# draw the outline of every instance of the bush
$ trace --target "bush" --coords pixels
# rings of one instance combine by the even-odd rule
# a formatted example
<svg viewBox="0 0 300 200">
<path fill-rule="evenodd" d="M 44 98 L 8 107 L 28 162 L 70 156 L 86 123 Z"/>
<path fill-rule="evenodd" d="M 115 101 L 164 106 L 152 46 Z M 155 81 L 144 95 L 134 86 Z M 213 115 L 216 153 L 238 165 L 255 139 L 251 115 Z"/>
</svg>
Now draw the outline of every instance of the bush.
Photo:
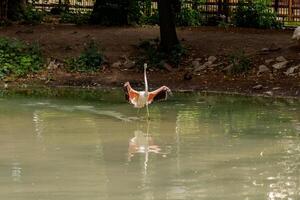
<svg viewBox="0 0 300 200">
<path fill-rule="evenodd" d="M 253 1 L 249 0 L 247 3 L 245 0 L 241 0 L 238 4 L 234 15 L 234 21 L 236 26 L 244 27 L 265 28 L 280 28 L 281 26 L 280 22 L 276 20 L 276 15 L 268 6 L 270 2 L 269 0 L 257 0 Z"/>
<path fill-rule="evenodd" d="M 251 59 L 246 56 L 244 51 L 239 51 L 235 52 L 230 55 L 229 56 L 229 62 L 232 66 L 231 70 L 229 71 L 233 74 L 245 73 L 251 69 Z"/>
<path fill-rule="evenodd" d="M 164 61 L 165 62 L 167 62 L 177 67 L 180 63 L 182 59 L 186 54 L 186 49 L 184 48 L 179 44 L 175 46 L 174 47 L 172 51 L 168 54 L 165 53 L 161 51 L 159 43 L 159 39 L 149 39 L 151 40 L 142 41 L 139 45 L 140 52 L 137 63 L 138 66 L 142 67 L 144 63 L 149 63 L 150 66 L 158 68 L 163 68 Z"/>
<path fill-rule="evenodd" d="M 104 57 L 102 53 L 100 51 L 98 47 L 94 41 L 90 41 L 81 54 L 78 58 L 73 58 L 67 61 L 67 65 L 69 70 L 72 71 L 86 72 L 97 71 L 103 63 L 104 61 Z"/>
<path fill-rule="evenodd" d="M 203 21 L 200 12 L 191 8 L 187 7 L 183 8 L 182 8 L 180 13 L 177 15 L 176 20 L 176 24 L 179 26 L 200 26 L 202 23 Z"/>
<path fill-rule="evenodd" d="M 73 13 L 71 12 L 62 12 L 62 14 L 60 16 L 60 23 L 72 23 L 78 25 L 88 24 L 89 23 L 90 15 L 91 17 L 91 12 L 82 12 L 78 11 Z"/>
<path fill-rule="evenodd" d="M 141 19 L 140 20 L 140 24 L 156 25 L 159 24 L 159 15 L 157 10 L 154 10 L 151 14 L 147 15 L 142 15 Z"/>
<path fill-rule="evenodd" d="M 17 40 L 14 40 L 2 37 L 0 40 L 0 77 L 1 79 L 9 75 L 23 76 L 24 75 L 31 72 L 35 72 L 41 69 L 43 62 L 42 55 L 38 45 L 37 44 L 31 45 L 27 45 Z"/>
<path fill-rule="evenodd" d="M 141 10 L 142 4 L 142 2 L 138 0 L 131 0 L 130 3 L 128 10 L 128 18 L 129 24 L 139 24 L 141 19 L 143 15 L 142 8 Z"/>
<path fill-rule="evenodd" d="M 46 14 L 44 14 L 46 13 L 35 9 L 32 5 L 28 5 L 25 9 L 23 14 L 23 18 L 22 22 L 26 24 L 34 24 L 32 25 L 40 24 L 43 20 Z"/>
</svg>

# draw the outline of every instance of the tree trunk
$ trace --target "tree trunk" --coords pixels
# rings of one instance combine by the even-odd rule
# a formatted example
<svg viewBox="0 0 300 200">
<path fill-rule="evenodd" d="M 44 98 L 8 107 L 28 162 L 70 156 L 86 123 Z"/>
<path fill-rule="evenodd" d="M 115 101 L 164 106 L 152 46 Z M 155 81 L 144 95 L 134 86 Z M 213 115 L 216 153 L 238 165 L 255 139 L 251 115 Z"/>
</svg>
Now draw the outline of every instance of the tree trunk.
<svg viewBox="0 0 300 200">
<path fill-rule="evenodd" d="M 128 14 L 129 0 L 96 0 L 90 20 L 91 23 L 94 24 L 115 25 L 127 25 L 128 23 Z"/>
<path fill-rule="evenodd" d="M 158 0 L 159 21 L 160 25 L 160 37 L 161 41 L 160 45 L 162 50 L 166 52 L 170 52 L 174 47 L 174 46 L 179 44 L 179 43 L 176 32 L 175 21 L 175 10 L 176 6 L 174 5 L 173 0 Z"/>
<path fill-rule="evenodd" d="M 8 5 L 8 0 L 0 0 L 0 20 L 6 20 L 7 18 L 7 11 L 8 7 L 7 3 Z"/>
<path fill-rule="evenodd" d="M 26 0 L 8 0 L 8 6 L 7 15 L 8 19 L 13 20 L 18 20 L 22 17 L 24 10 L 26 6 Z"/>
</svg>

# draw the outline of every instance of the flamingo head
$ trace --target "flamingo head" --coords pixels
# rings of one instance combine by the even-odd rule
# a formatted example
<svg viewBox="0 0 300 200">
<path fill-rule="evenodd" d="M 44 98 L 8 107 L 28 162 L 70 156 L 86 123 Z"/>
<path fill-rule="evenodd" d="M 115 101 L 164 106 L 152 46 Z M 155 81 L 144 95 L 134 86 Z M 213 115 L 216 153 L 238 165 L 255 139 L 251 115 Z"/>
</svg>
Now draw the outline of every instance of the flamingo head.
<svg viewBox="0 0 300 200">
<path fill-rule="evenodd" d="M 124 83 L 124 87 L 130 86 L 130 83 L 128 81 Z"/>
</svg>

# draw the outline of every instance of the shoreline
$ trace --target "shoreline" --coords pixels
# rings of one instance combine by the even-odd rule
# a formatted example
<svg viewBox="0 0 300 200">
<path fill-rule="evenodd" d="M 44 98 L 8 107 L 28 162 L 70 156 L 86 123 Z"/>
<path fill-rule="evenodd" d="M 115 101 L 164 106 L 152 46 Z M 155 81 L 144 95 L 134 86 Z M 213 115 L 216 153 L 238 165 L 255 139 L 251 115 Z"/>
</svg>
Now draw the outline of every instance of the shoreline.
<svg viewBox="0 0 300 200">
<path fill-rule="evenodd" d="M 8 92 L 7 94 L 13 93 L 14 94 L 24 94 L 25 96 L 29 96 L 35 92 L 39 94 L 36 96 L 57 96 L 64 97 L 63 91 L 80 92 L 98 92 L 98 94 L 102 94 L 101 92 L 107 93 L 108 92 L 115 92 L 119 91 L 121 95 L 123 91 L 123 87 L 103 85 L 99 86 L 81 86 L 59 85 L 32 85 L 22 83 L 24 84 L 18 84 L 6 86 L 2 84 L 0 87 L 0 92 Z M 176 88 L 172 89 L 172 93 L 187 94 L 215 95 L 226 96 L 248 97 L 252 98 L 258 97 L 270 99 L 285 99 L 300 100 L 299 96 L 294 96 L 281 94 L 277 95 L 270 95 L 262 93 L 250 93 L 234 91 L 215 90 L 187 89 L 182 89 Z M 43 95 L 43 92 L 51 90 L 50 91 L 54 92 L 52 94 L 48 92 L 47 95 Z M 56 93 L 60 91 L 62 92 L 59 96 L 58 93 Z M 95 99 L 98 98 L 96 94 Z"/>
</svg>

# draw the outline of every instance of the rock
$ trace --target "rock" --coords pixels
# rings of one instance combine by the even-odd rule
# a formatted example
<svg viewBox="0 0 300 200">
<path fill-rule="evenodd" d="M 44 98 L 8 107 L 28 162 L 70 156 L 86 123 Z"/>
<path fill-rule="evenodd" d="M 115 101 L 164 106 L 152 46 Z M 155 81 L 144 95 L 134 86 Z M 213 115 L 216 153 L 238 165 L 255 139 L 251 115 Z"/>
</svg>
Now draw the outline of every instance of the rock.
<svg viewBox="0 0 300 200">
<path fill-rule="evenodd" d="M 294 74 L 295 70 L 297 70 L 300 66 L 300 65 L 296 66 L 288 68 L 286 72 L 283 73 L 288 76 L 292 76 L 296 74 Z"/>
<path fill-rule="evenodd" d="M 212 63 L 211 64 L 217 60 L 218 59 L 214 56 L 209 56 L 208 58 L 208 62 Z"/>
<path fill-rule="evenodd" d="M 126 60 L 124 64 L 124 66 L 127 70 L 128 69 L 135 67 L 135 61 L 127 60 Z"/>
<path fill-rule="evenodd" d="M 265 62 L 265 64 L 269 65 L 271 63 L 275 61 L 274 59 L 266 59 Z"/>
<path fill-rule="evenodd" d="M 266 52 L 270 50 L 269 48 L 262 48 L 261 50 L 262 52 Z"/>
<path fill-rule="evenodd" d="M 201 71 L 207 68 L 209 66 L 205 63 L 202 65 L 201 65 L 194 69 L 194 71 L 199 72 L 197 71 Z"/>
<path fill-rule="evenodd" d="M 192 78 L 192 76 L 193 74 L 189 72 L 186 72 L 183 77 L 184 80 L 191 80 Z"/>
<path fill-rule="evenodd" d="M 223 71 L 230 72 L 233 66 L 233 64 L 231 64 L 229 65 L 222 70 Z"/>
<path fill-rule="evenodd" d="M 51 61 L 50 61 L 47 67 L 48 70 L 53 70 L 57 69 L 60 65 L 60 64 L 57 60 L 53 60 Z"/>
<path fill-rule="evenodd" d="M 122 64 L 121 61 L 118 61 L 114 63 L 110 66 L 113 68 L 120 68 Z"/>
<path fill-rule="evenodd" d="M 252 87 L 253 89 L 258 90 L 262 89 L 263 87 L 263 86 L 259 84 L 260 85 L 256 85 Z"/>
<path fill-rule="evenodd" d="M 287 61 L 283 56 L 280 56 L 275 59 L 277 62 L 282 62 Z"/>
<path fill-rule="evenodd" d="M 219 65 L 220 64 L 216 65 L 213 65 L 213 63 L 218 59 L 214 56 L 209 56 L 206 62 L 201 65 L 200 64 L 199 60 L 194 60 L 192 63 L 195 72 L 204 70 L 205 69 L 209 67 L 214 67 Z"/>
<path fill-rule="evenodd" d="M 266 91 L 265 94 L 269 96 L 273 96 L 273 92 L 271 91 Z"/>
<path fill-rule="evenodd" d="M 200 65 L 197 69 L 196 67 L 195 71 L 201 71 L 207 69 L 208 67 L 212 67 L 212 62 L 208 61 L 206 62 L 202 65 Z"/>
<path fill-rule="evenodd" d="M 269 72 L 270 70 L 268 67 L 264 65 L 260 65 L 259 68 L 259 72 L 258 70 L 257 75 L 259 75 L 266 72 Z"/>
<path fill-rule="evenodd" d="M 218 67 L 224 64 L 220 62 L 220 63 L 213 64 L 208 67 L 212 68 Z"/>
<path fill-rule="evenodd" d="M 194 68 L 198 68 L 200 66 L 200 62 L 198 60 L 194 60 L 193 62 L 192 60 L 192 65 Z"/>
<path fill-rule="evenodd" d="M 277 63 L 271 66 L 275 69 L 281 69 L 286 68 L 288 61 L 284 61 Z"/>
<path fill-rule="evenodd" d="M 167 70 L 168 71 L 173 71 L 173 69 L 171 65 L 165 62 L 163 64 L 163 68 Z"/>
</svg>

